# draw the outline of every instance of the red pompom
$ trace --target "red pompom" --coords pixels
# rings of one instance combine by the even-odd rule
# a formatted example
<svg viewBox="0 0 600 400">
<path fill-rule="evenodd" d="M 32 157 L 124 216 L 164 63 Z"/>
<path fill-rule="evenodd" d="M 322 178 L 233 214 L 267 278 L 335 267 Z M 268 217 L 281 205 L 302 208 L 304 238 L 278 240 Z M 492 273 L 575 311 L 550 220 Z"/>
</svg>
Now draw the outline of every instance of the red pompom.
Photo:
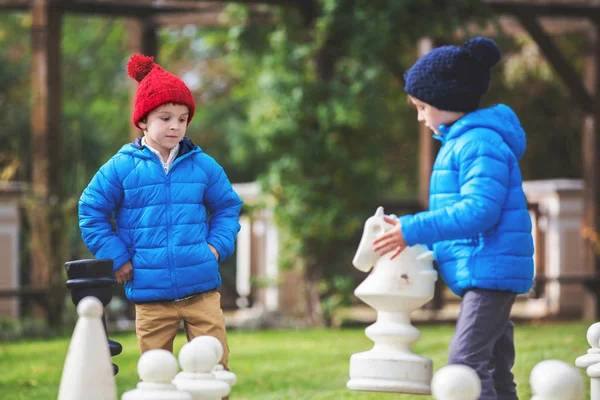
<svg viewBox="0 0 600 400">
<path fill-rule="evenodd" d="M 145 56 L 141 54 L 134 54 L 127 63 L 128 75 L 132 78 L 139 82 L 152 70 L 155 65 L 153 57 Z"/>
</svg>

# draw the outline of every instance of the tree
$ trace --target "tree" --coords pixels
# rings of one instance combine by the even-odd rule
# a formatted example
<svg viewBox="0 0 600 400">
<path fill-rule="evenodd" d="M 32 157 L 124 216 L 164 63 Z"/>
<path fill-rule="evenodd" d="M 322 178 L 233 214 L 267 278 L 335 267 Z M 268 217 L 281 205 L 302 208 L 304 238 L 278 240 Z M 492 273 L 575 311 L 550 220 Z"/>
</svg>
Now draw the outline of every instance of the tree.
<svg viewBox="0 0 600 400">
<path fill-rule="evenodd" d="M 277 22 L 257 35 L 254 28 L 235 27 L 231 46 L 239 64 L 258 65 L 255 90 L 248 106 L 248 117 L 259 148 L 271 163 L 263 179 L 264 186 L 274 201 L 277 221 L 285 233 L 284 247 L 290 263 L 299 263 L 303 266 L 307 287 L 307 308 L 312 323 L 319 324 L 328 317 L 320 307 L 325 294 L 322 283 L 330 267 L 340 255 L 339 249 L 357 233 L 366 217 L 385 193 L 385 187 L 397 176 L 389 173 L 381 158 L 393 138 L 406 132 L 398 123 L 408 109 L 402 87 L 402 72 L 414 59 L 415 42 L 424 35 L 451 36 L 458 24 L 485 11 L 478 1 L 452 1 L 441 7 L 439 2 L 382 0 L 378 2 L 357 0 L 317 0 L 312 15 L 294 10 L 274 10 Z M 393 152 L 396 158 L 408 157 L 415 149 L 406 147 Z M 343 261 L 349 265 L 349 256 Z"/>
</svg>

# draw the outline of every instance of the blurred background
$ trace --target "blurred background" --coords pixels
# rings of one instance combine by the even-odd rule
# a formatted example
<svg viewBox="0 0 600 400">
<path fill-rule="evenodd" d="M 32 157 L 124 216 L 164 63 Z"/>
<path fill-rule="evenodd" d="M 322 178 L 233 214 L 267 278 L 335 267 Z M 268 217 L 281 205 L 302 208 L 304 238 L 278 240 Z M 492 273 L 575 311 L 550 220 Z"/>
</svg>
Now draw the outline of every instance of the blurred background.
<svg viewBox="0 0 600 400">
<path fill-rule="evenodd" d="M 461 44 L 470 37 L 483 34 L 496 40 L 503 52 L 502 62 L 494 68 L 491 87 L 481 106 L 504 103 L 514 108 L 528 136 L 528 148 L 521 163 L 536 239 L 536 284 L 530 293 L 520 297 L 513 313 L 522 320 L 596 319 L 597 190 L 598 26 L 599 5 L 593 1 L 357 0 L 201 1 L 181 0 L 0 0 L 0 340 L 44 335 L 71 330 L 76 316 L 65 285 L 64 262 L 91 257 L 81 240 L 77 217 L 77 200 L 92 176 L 119 148 L 141 134 L 130 123 L 135 82 L 126 75 L 126 62 L 132 53 L 151 55 L 166 69 L 181 77 L 194 92 L 198 111 L 187 135 L 222 165 L 245 203 L 235 255 L 221 264 L 223 305 L 230 328 L 345 326 L 373 321 L 376 313 L 355 299 L 352 291 L 366 276 L 351 265 L 365 219 L 381 204 L 387 213 L 399 215 L 426 209 L 429 173 L 438 147 L 428 131 L 420 126 L 403 90 L 403 74 L 420 56 L 438 45 Z M 440 284 L 434 300 L 413 315 L 415 321 L 450 321 L 457 317 L 458 301 Z M 134 312 L 119 284 L 107 309 L 109 329 L 133 329 Z"/>
</svg>

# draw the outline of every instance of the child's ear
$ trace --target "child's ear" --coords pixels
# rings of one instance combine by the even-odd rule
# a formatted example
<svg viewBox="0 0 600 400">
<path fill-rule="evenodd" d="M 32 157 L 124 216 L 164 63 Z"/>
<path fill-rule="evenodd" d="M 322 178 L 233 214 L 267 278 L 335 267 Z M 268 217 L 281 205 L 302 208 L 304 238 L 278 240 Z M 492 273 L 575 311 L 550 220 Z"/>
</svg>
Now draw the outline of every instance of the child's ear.
<svg viewBox="0 0 600 400">
<path fill-rule="evenodd" d="M 140 120 L 137 124 L 139 128 L 143 131 L 146 131 L 147 125 L 145 117 L 144 119 Z"/>
</svg>

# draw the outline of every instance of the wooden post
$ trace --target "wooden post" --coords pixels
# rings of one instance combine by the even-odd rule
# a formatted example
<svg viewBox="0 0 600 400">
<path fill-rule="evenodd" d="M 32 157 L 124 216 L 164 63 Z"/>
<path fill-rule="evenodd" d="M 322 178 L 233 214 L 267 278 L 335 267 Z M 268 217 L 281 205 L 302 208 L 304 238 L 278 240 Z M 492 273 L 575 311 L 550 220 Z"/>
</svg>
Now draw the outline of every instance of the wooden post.
<svg viewBox="0 0 600 400">
<path fill-rule="evenodd" d="M 430 190 L 430 179 L 437 150 L 433 136 L 433 132 L 423 124 L 419 124 L 419 204 L 423 210 L 427 210 Z M 435 286 L 434 297 L 425 307 L 427 309 L 437 311 L 441 310 L 444 305 L 444 285 L 442 279 L 438 279 Z M 425 37 L 418 41 L 418 57 L 420 58 L 435 48 L 435 42 L 433 38 L 429 37 Z"/>
<path fill-rule="evenodd" d="M 158 50 L 158 42 L 157 27 L 155 23 L 144 19 L 132 19 L 127 21 L 127 31 L 130 32 L 130 39 L 128 43 L 128 47 L 131 53 L 140 53 L 149 56 L 154 56 L 157 60 Z M 130 81 L 130 107 L 133 112 L 133 104 L 138 83 L 132 80 Z M 130 124 L 129 138 L 132 141 L 141 136 L 141 131 Z"/>
<path fill-rule="evenodd" d="M 61 151 L 60 130 L 61 108 L 61 72 L 60 41 L 62 21 L 62 14 L 57 5 L 50 0 L 34 0 L 31 9 L 32 22 L 31 33 L 32 57 L 32 107 L 31 114 L 33 165 L 32 183 L 33 197 L 28 204 L 27 210 L 31 225 L 32 265 L 30 279 L 32 286 L 48 287 L 49 295 L 44 304 L 48 321 L 51 325 L 59 326 L 62 306 L 62 294 L 64 287 L 60 267 L 65 260 L 61 259 L 64 254 L 62 228 L 62 215 L 61 170 L 60 159 Z"/>
<path fill-rule="evenodd" d="M 582 127 L 582 145 L 584 192 L 583 198 L 584 204 L 584 212 L 583 231 L 584 241 L 583 258 L 585 265 L 594 266 L 589 269 L 598 272 L 597 253 L 599 248 L 598 237 L 598 224 L 600 220 L 600 208 L 598 204 L 600 197 L 600 174 L 597 170 L 600 165 L 597 158 L 600 151 L 600 141 L 598 137 L 599 133 L 600 111 L 597 105 L 600 92 L 600 24 L 595 22 L 595 31 L 589 36 L 587 51 L 585 55 L 585 68 L 584 85 L 594 103 L 584 117 Z M 596 317 L 600 317 L 600 296 L 596 292 Z"/>
<path fill-rule="evenodd" d="M 421 206 L 424 210 L 428 209 L 429 188 L 430 178 L 435 157 L 435 152 L 434 141 L 432 137 L 432 131 L 422 124 L 419 124 L 419 199 Z M 433 39 L 429 37 L 425 37 L 420 40 L 418 44 L 418 57 L 420 58 L 426 54 L 434 48 L 434 43 Z"/>
</svg>

